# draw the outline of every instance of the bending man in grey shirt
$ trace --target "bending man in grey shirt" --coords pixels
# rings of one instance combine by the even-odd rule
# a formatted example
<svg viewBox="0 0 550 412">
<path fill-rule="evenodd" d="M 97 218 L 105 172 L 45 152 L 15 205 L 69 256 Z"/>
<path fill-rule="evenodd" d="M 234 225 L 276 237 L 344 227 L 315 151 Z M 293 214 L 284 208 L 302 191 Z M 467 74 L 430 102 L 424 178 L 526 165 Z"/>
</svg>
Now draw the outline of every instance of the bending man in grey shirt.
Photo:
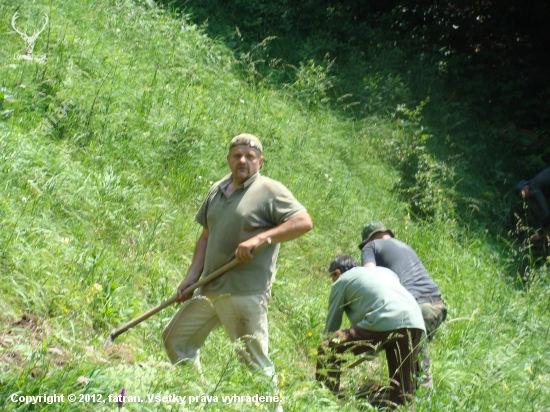
<svg viewBox="0 0 550 412">
<path fill-rule="evenodd" d="M 350 353 L 357 355 L 371 352 L 375 349 L 385 349 L 388 366 L 390 382 L 389 398 L 394 406 L 411 402 L 417 386 L 414 381 L 417 365 L 416 360 L 421 339 L 425 332 L 422 314 L 414 298 L 400 283 L 396 274 L 385 268 L 368 268 L 358 267 L 357 262 L 350 256 L 340 255 L 333 260 L 329 268 L 329 273 L 333 283 L 329 300 L 329 306 L 325 332 L 334 335 L 331 339 L 324 340 L 318 351 L 316 379 L 322 382 L 335 393 L 339 393 L 340 367 L 343 362 L 339 354 Z M 344 311 L 352 324 L 351 329 L 339 330 Z"/>
<path fill-rule="evenodd" d="M 428 337 L 428 341 L 431 340 L 435 331 L 445 319 L 447 314 L 447 308 L 441 297 L 441 292 L 433 280 L 429 275 L 417 254 L 411 247 L 395 239 L 392 231 L 388 229 L 380 222 L 372 222 L 363 229 L 362 236 L 362 241 L 359 247 L 362 251 L 362 266 L 367 267 L 381 266 L 388 268 L 397 274 L 401 283 L 413 296 L 420 307 L 423 316 Z M 422 386 L 433 387 L 433 382 L 430 365 L 428 344 L 425 344 L 421 350 L 423 378 Z"/>
</svg>

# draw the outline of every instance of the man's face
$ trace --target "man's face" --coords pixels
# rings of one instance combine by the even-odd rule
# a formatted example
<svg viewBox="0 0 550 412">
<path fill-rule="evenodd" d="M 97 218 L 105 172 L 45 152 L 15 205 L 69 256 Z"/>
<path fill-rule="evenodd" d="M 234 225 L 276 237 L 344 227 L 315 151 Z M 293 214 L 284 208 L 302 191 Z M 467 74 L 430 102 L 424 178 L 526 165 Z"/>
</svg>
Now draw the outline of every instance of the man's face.
<svg viewBox="0 0 550 412">
<path fill-rule="evenodd" d="M 250 177 L 257 173 L 263 164 L 264 158 L 257 149 L 246 145 L 238 145 L 231 148 L 227 156 L 228 165 L 232 173 L 234 183 L 240 185 Z"/>
<path fill-rule="evenodd" d="M 333 283 L 337 281 L 341 274 L 341 271 L 338 269 L 335 270 L 329 273 L 330 278 L 332 282 Z"/>
<path fill-rule="evenodd" d="M 391 232 L 377 232 L 371 236 L 367 242 L 368 243 L 369 243 L 377 239 L 379 239 L 384 238 L 387 234 L 387 236 L 392 237 L 390 233 Z"/>
</svg>

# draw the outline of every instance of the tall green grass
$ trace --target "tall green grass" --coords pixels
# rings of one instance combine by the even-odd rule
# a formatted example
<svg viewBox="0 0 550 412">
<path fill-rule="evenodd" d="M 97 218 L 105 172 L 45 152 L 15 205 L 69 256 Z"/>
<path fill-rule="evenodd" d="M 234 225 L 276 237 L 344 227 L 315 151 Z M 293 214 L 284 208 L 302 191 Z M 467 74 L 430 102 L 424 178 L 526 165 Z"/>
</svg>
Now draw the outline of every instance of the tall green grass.
<svg viewBox="0 0 550 412">
<path fill-rule="evenodd" d="M 3 95 L 0 120 L 0 267 L 1 273 L 0 400 L 3 410 L 38 410 L 47 405 L 12 404 L 9 396 L 69 393 L 108 396 L 125 388 L 128 395 L 164 394 L 217 396 L 270 393 L 266 379 L 241 365 L 223 330 L 215 330 L 202 351 L 203 373 L 168 365 L 160 334 L 176 308 L 169 308 L 119 337 L 113 350 L 101 349 L 109 331 L 170 297 L 186 273 L 200 229 L 192 219 L 210 185 L 226 173 L 225 156 L 229 139 L 244 130 L 259 135 L 266 149 L 263 173 L 285 183 L 312 214 L 315 231 L 282 247 L 270 311 L 270 353 L 279 373 L 280 388 L 286 410 L 370 410 L 351 395 L 339 401 L 313 380 L 316 348 L 321 338 L 330 286 L 324 272 L 332 256 L 343 252 L 357 256 L 361 225 L 379 218 L 416 249 L 445 295 L 451 312 L 432 345 L 435 392 L 418 392 L 416 410 L 545 410 L 549 408 L 548 271 L 546 264 L 531 262 L 530 287 L 515 287 L 516 246 L 499 243 L 485 227 L 454 214 L 455 200 L 431 185 L 441 181 L 437 159 L 419 155 L 423 136 L 415 132 L 421 115 L 414 102 L 398 101 L 411 112 L 407 119 L 396 109 L 383 116 L 361 117 L 346 116 L 322 103 L 330 76 L 307 62 L 297 69 L 297 82 L 278 88 L 254 68 L 253 61 L 233 55 L 221 39 L 211 39 L 189 16 L 168 12 L 147 1 L 92 1 L 80 3 L 5 0 L 0 6 L 0 85 Z M 396 159 L 400 154 L 423 158 L 425 186 L 412 182 L 426 195 L 420 204 L 434 208 L 420 219 L 401 190 L 404 177 Z M 183 407 L 167 403 L 125 404 L 127 410 L 271 410 L 275 405 L 197 403 Z M 18 28 L 33 32 L 47 13 L 50 23 L 37 39 L 33 54 L 47 56 L 46 62 L 15 60 L 14 55 L 24 53 L 27 44 L 10 26 L 14 11 L 19 11 Z M 381 364 L 360 366 L 343 378 L 350 394 L 372 375 L 385 373 Z M 49 410 L 110 410 L 116 405 L 85 403 L 48 405 Z M 400 82 L 374 81 L 371 87 L 399 91 Z M 448 162 L 447 168 L 460 168 L 460 163 Z"/>
</svg>

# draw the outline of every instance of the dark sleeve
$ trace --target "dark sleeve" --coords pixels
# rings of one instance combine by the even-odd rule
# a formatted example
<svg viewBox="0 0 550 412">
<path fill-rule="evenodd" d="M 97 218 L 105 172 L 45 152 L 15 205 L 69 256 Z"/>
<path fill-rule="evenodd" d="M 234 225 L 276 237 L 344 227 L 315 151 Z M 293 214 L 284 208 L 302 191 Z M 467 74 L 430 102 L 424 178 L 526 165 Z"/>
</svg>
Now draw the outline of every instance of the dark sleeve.
<svg viewBox="0 0 550 412">
<path fill-rule="evenodd" d="M 375 263 L 376 265 L 376 260 L 374 246 L 374 242 L 370 241 L 368 244 L 363 247 L 361 256 L 362 258 L 362 265 L 364 265 L 367 263 Z"/>
<path fill-rule="evenodd" d="M 550 223 L 550 212 L 547 197 L 550 197 L 550 168 L 547 168 L 533 178 L 530 183 L 530 194 L 537 204 L 538 208 L 538 216 L 541 222 L 544 226 L 548 226 Z"/>
<path fill-rule="evenodd" d="M 548 226 L 550 223 L 550 213 L 547 201 L 542 191 L 538 190 L 531 193 L 532 197 L 536 202 L 538 206 L 538 215 L 540 220 L 543 225 Z"/>
</svg>

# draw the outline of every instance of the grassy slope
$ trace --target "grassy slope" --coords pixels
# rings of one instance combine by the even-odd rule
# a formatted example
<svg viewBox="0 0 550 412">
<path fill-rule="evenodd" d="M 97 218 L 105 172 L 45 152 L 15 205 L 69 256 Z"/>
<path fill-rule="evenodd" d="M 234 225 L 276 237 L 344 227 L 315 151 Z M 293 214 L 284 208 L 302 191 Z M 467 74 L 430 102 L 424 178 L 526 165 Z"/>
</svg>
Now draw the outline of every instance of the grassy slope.
<svg viewBox="0 0 550 412">
<path fill-rule="evenodd" d="M 281 375 L 281 390 L 290 410 L 356 410 L 360 404 L 350 399 L 339 402 L 313 382 L 314 354 L 323 327 L 329 286 L 322 272 L 333 254 L 356 252 L 361 224 L 381 218 L 404 240 L 415 247 L 445 294 L 451 312 L 432 347 L 437 389 L 432 396 L 420 391 L 416 410 L 546 410 L 549 406 L 548 287 L 544 269 L 528 291 L 517 291 L 504 280 L 511 268 L 506 252 L 495 246 L 487 234 L 447 218 L 424 224 L 413 221 L 390 189 L 399 179 L 378 149 L 388 137 L 399 138 L 403 130 L 384 119 L 350 120 L 319 106 L 306 111 L 302 103 L 281 91 L 269 89 L 221 44 L 206 37 L 196 26 L 141 3 L 98 1 L 77 5 L 67 2 L 5 1 L 0 4 L 0 84 L 6 97 L 1 111 L 14 110 L 0 118 L 1 207 L 0 212 L 1 271 L 0 402 L 7 411 L 17 408 L 8 398 L 14 391 L 26 396 L 48 393 L 115 393 L 124 385 L 128 394 L 173 393 L 178 395 L 267 393 L 267 383 L 241 366 L 222 331 L 216 331 L 202 352 L 204 378 L 187 369 L 175 371 L 166 363 L 160 332 L 176 308 L 170 308 L 119 338 L 114 351 L 101 350 L 107 332 L 172 295 L 188 266 L 199 230 L 192 217 L 211 183 L 227 172 L 223 159 L 228 139 L 243 130 L 262 136 L 268 160 L 263 173 L 284 182 L 308 208 L 316 225 L 314 232 L 282 247 L 270 316 L 272 356 Z M 8 24 L 19 6 L 19 27 L 36 27 L 43 13 L 50 15 L 50 25 L 37 41 L 34 55 L 47 54 L 47 65 L 13 59 L 26 45 Z M 170 403 L 146 405 L 127 404 L 128 410 L 169 410 Z M 257 404 L 211 405 L 210 410 L 258 409 Z M 348 386 L 354 389 L 367 366 L 350 373 Z M 71 409 L 91 410 L 95 405 L 84 402 Z M 51 410 L 66 410 L 70 406 L 56 404 Z M 76 381 L 80 375 L 88 378 L 87 386 Z M 191 409 L 204 409 L 206 404 L 194 404 Z M 56 124 L 45 123 L 48 115 Z"/>
</svg>

